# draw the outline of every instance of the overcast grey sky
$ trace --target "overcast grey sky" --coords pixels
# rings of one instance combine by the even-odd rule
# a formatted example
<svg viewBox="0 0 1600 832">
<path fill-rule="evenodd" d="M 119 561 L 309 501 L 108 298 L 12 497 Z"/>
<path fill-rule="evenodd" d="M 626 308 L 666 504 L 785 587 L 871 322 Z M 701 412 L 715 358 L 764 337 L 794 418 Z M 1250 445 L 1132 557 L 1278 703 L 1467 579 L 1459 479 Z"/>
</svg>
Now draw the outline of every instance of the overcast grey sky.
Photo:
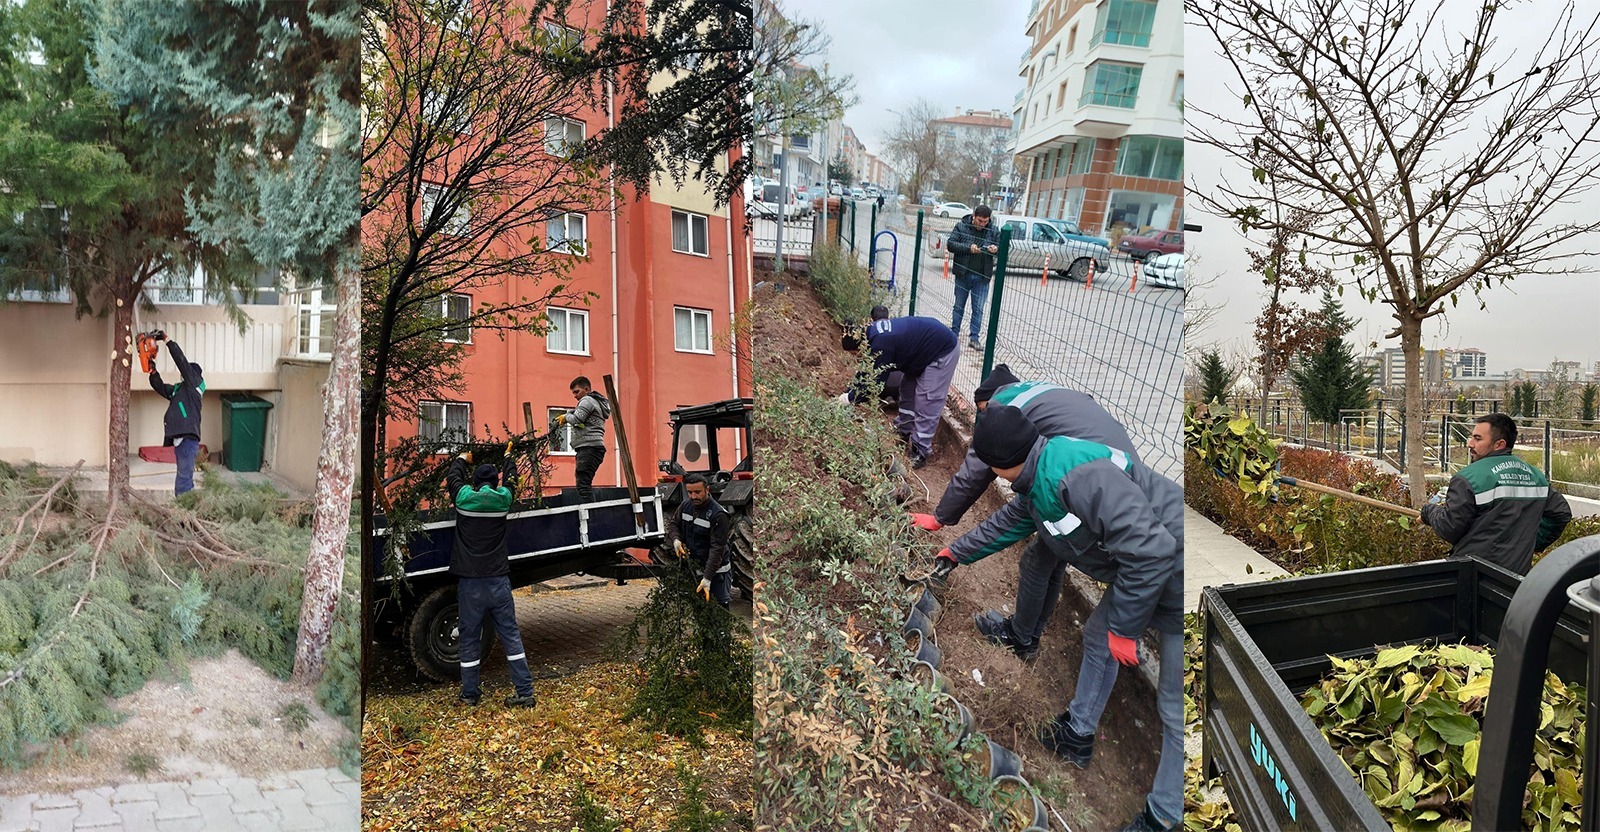
<svg viewBox="0 0 1600 832">
<path fill-rule="evenodd" d="M 817 23 L 833 38 L 826 56 L 812 63 L 827 62 L 831 73 L 854 75 L 859 103 L 846 113 L 845 121 L 873 154 L 883 153 L 883 140 L 897 119 L 888 109 L 902 110 L 924 96 L 942 112 L 953 115 L 957 108 L 980 110 L 998 109 L 1010 115 L 1015 96 L 1024 86 L 1018 71 L 1029 40 L 1025 33 L 1030 2 L 1023 0 L 993 2 L 937 0 L 782 0 L 780 7 L 788 18 Z"/>
<path fill-rule="evenodd" d="M 1600 275 L 1526 277 L 1486 291 L 1487 312 L 1463 295 L 1460 307 L 1424 324 L 1425 348 L 1477 347 L 1486 351 L 1490 375 L 1517 368 L 1543 369 L 1554 359 L 1583 361 L 1586 372 L 1600 357 Z M 1248 261 L 1238 226 L 1204 214 L 1197 199 L 1186 202 L 1187 222 L 1203 224 L 1204 232 L 1188 236 L 1193 251 L 1200 256 L 1196 276 L 1217 275 L 1215 287 L 1196 298 L 1222 308 L 1214 322 L 1188 345 L 1220 344 L 1225 350 L 1247 348 L 1262 289 L 1258 277 L 1245 271 Z M 1239 95 L 1218 43 L 1203 26 L 1189 25 L 1185 28 L 1187 96 L 1191 104 L 1206 110 L 1238 111 Z M 1502 50 L 1550 41 L 1551 22 L 1560 0 L 1542 0 L 1497 18 L 1495 36 Z M 1342 297 L 1348 311 L 1362 321 L 1350 338 L 1363 352 L 1370 341 L 1379 341 L 1379 349 L 1400 344 L 1382 337 L 1395 326 L 1387 306 L 1365 303 L 1349 288 Z M 1232 182 L 1248 181 L 1248 175 L 1217 151 L 1190 142 L 1186 149 L 1186 173 L 1190 189 L 1207 189 L 1217 183 L 1220 170 L 1229 169 Z M 1464 13 L 1453 19 L 1470 22 L 1479 0 L 1459 0 Z M 1593 195 L 1586 204 L 1571 207 L 1575 218 L 1592 217 Z M 1586 262 L 1589 267 L 1600 269 L 1600 262 Z M 1600 248 L 1600 240 L 1588 247 Z"/>
</svg>

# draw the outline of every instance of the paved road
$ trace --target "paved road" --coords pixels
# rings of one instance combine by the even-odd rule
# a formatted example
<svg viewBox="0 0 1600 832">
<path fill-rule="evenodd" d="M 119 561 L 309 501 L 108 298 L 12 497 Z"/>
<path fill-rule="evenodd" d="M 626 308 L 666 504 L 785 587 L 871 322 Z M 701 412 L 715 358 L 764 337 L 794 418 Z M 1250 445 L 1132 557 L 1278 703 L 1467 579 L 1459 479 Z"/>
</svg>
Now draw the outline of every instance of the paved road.
<svg viewBox="0 0 1600 832">
<path fill-rule="evenodd" d="M 358 832 L 360 785 L 336 769 L 316 769 L 274 775 L 264 778 L 200 779 L 180 782 L 138 783 L 58 794 L 31 794 L 0 798 L 0 832 L 98 830 L 136 832 L 268 832 Z"/>
<path fill-rule="evenodd" d="M 1019 376 L 1055 380 L 1089 392 L 1127 426 L 1143 459 L 1157 471 L 1174 478 L 1181 476 L 1181 414 L 1183 293 L 1136 282 L 1132 261 L 1113 253 L 1105 273 L 1096 275 L 1090 284 L 1053 277 L 1041 282 L 1043 262 L 1009 272 L 1004 285 L 995 362 L 1009 364 Z M 932 237 L 948 233 L 955 220 L 926 217 L 915 313 L 949 320 L 954 301 L 954 283 L 944 277 L 945 258 L 932 250 Z M 910 275 L 915 229 L 915 212 L 881 214 L 878 226 L 896 231 L 901 245 L 894 279 L 902 300 L 900 312 L 910 311 Z M 964 348 L 953 387 L 966 397 L 981 381 L 982 351 Z M 864 203 L 857 221 L 859 240 L 866 240 L 869 213 Z M 888 269 L 888 259 L 880 256 L 879 271 Z M 965 345 L 969 322 L 964 320 L 961 335 Z M 979 344 L 989 325 L 987 308 Z M 856 251 L 865 263 L 865 244 Z"/>
</svg>

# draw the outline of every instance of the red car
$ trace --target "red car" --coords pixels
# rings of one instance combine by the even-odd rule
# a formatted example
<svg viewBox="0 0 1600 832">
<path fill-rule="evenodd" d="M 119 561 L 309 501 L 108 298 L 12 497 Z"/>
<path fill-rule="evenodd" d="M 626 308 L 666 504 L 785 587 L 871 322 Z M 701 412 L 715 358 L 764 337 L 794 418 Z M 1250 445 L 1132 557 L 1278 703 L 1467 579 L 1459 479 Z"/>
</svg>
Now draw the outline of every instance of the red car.
<svg viewBox="0 0 1600 832">
<path fill-rule="evenodd" d="M 1184 236 L 1182 231 L 1168 231 L 1155 232 L 1148 235 L 1124 235 L 1117 246 L 1118 250 L 1136 260 L 1142 261 L 1159 254 L 1184 253 Z"/>
</svg>

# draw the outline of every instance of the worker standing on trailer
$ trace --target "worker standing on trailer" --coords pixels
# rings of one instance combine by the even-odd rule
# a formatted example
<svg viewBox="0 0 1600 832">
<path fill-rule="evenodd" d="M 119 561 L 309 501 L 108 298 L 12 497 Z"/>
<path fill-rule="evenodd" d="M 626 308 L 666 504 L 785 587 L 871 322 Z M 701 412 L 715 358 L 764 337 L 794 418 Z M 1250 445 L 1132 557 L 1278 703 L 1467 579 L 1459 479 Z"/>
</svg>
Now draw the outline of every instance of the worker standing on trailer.
<svg viewBox="0 0 1600 832">
<path fill-rule="evenodd" d="M 708 482 L 704 474 L 690 473 L 684 479 L 687 497 L 667 525 L 667 536 L 675 552 L 681 557 L 692 558 L 701 568 L 703 574 L 695 592 L 709 602 L 713 597 L 724 608 L 730 607 L 731 560 L 729 553 L 729 539 L 732 523 L 731 514 L 711 496 Z"/>
<path fill-rule="evenodd" d="M 472 453 L 466 451 L 452 460 L 446 481 L 454 500 L 456 524 L 449 572 L 458 578 L 459 630 L 459 654 L 462 683 L 458 704 L 475 707 L 480 701 L 481 634 L 485 618 L 492 622 L 505 651 L 515 694 L 503 700 L 510 707 L 535 707 L 533 685 L 517 623 L 510 579 L 506 532 L 516 484 L 517 471 L 509 453 L 500 468 L 488 463 L 478 465 L 467 482 Z"/>
<path fill-rule="evenodd" d="M 1528 573 L 1533 556 L 1560 537 L 1573 516 L 1565 497 L 1552 488 L 1545 473 L 1512 454 L 1517 434 L 1515 421 L 1503 413 L 1493 413 L 1478 417 L 1467 443 L 1470 463 L 1452 477 L 1442 497 L 1437 497 L 1421 510 L 1421 520 L 1452 546 L 1452 556 L 1472 557 L 1491 562 L 1524 576 Z"/>
<path fill-rule="evenodd" d="M 154 340 L 166 342 L 171 357 L 179 373 L 179 381 L 174 384 L 165 384 L 158 370 L 151 368 L 147 379 L 153 390 L 170 402 L 164 416 L 164 444 L 174 448 L 176 468 L 174 495 L 181 495 L 194 489 L 193 475 L 200 445 L 202 400 L 205 387 L 201 364 L 189 362 L 177 343 L 167 338 L 164 332 L 156 331 Z"/>
<path fill-rule="evenodd" d="M 572 437 L 571 446 L 576 455 L 575 484 L 581 501 L 587 502 L 593 499 L 592 482 L 606 454 L 605 441 L 605 421 L 611 416 L 611 402 L 602 394 L 593 390 L 589 378 L 580 375 L 570 383 L 569 389 L 578 404 L 570 414 L 560 414 L 556 420 L 558 425 L 572 424 Z"/>
<path fill-rule="evenodd" d="M 1035 533 L 1058 555 L 1109 588 L 1084 625 L 1081 662 L 1071 703 L 1038 737 L 1048 749 L 1083 769 L 1089 765 L 1097 729 L 1121 664 L 1138 665 L 1137 640 L 1152 625 L 1160 634 L 1158 709 L 1162 724 L 1161 760 L 1144 810 L 1121 831 L 1175 830 L 1183 814 L 1183 542 L 1182 489 L 1124 452 L 1098 443 L 1066 437 L 1044 438 L 1019 408 L 991 405 L 977 418 L 972 446 L 979 459 L 1012 485 L 1016 498 L 939 554 L 933 577 L 944 580 L 957 565 L 974 563 Z"/>
<path fill-rule="evenodd" d="M 871 310 L 872 323 L 866 329 L 865 340 L 872 349 L 880 383 L 897 369 L 902 373 L 896 428 L 909 450 L 913 468 L 923 468 L 931 452 L 933 440 L 959 358 L 959 346 L 955 334 L 936 319 L 918 316 L 890 318 L 887 307 L 879 305 Z M 860 341 L 847 335 L 842 343 L 848 349 L 859 349 Z M 857 392 L 854 386 L 840 398 L 849 402 L 857 401 Z"/>
<path fill-rule="evenodd" d="M 1016 406 L 1044 438 L 1065 436 L 1097 442 L 1120 451 L 1136 463 L 1139 459 L 1127 430 L 1088 394 L 1043 381 L 1021 381 L 1006 364 L 999 364 L 974 392 L 974 401 L 981 413 L 988 406 Z M 1041 637 L 1057 603 L 1070 557 L 1058 556 L 1037 534 L 1020 559 L 1015 614 L 1009 617 L 990 609 L 974 616 L 976 627 L 991 643 L 1010 648 L 1026 662 L 1037 657 Z M 912 523 L 930 532 L 957 523 L 996 478 L 994 472 L 970 447 L 963 465 L 953 477 L 932 514 L 911 514 Z"/>
</svg>

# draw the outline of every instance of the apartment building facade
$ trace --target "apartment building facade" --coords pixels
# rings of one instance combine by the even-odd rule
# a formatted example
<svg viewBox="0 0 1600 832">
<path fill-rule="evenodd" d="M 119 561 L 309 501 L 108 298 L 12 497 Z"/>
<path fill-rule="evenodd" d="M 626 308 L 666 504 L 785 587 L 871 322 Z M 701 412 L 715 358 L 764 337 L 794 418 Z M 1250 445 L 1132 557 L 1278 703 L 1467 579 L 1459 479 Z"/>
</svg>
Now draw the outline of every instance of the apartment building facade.
<svg viewBox="0 0 1600 832">
<path fill-rule="evenodd" d="M 1180 229 L 1183 215 L 1183 12 L 1181 0 L 1036 0 L 1027 25 L 1032 44 L 1019 70 L 1026 86 L 1015 107 L 1017 168 L 1027 184 L 1021 207 L 1028 215 L 1076 220 L 1086 230 L 1114 237 L 1129 231 Z"/>
</svg>

